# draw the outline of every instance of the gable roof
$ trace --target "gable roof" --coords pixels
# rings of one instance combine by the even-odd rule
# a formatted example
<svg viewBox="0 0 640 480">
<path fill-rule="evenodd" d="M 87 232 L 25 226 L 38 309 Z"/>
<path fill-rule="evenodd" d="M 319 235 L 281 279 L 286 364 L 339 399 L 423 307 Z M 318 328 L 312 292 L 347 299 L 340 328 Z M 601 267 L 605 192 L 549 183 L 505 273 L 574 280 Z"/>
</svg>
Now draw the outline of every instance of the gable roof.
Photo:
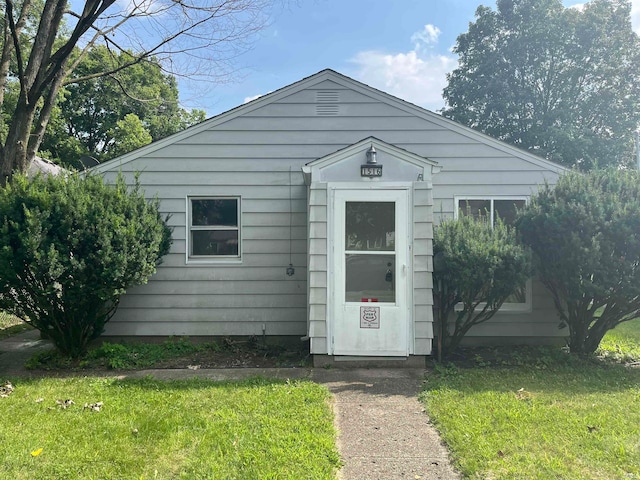
<svg viewBox="0 0 640 480">
<path fill-rule="evenodd" d="M 325 81 L 329 80 L 399 109 L 466 137 L 494 148 L 517 158 L 557 173 L 568 171 L 565 167 L 553 162 L 529 153 L 448 119 L 442 116 L 346 76 L 330 69 L 326 69 L 317 73 L 213 117 L 182 131 L 99 165 L 89 170 L 98 173 L 115 169 L 136 159 L 206 130 L 211 129 L 218 125 Z"/>
<path fill-rule="evenodd" d="M 343 161 L 364 150 L 374 147 L 376 151 L 387 153 L 400 160 L 420 168 L 431 167 L 433 173 L 437 173 L 440 169 L 440 164 L 437 162 L 404 149 L 379 139 L 372 135 L 357 142 L 340 149 L 334 152 L 307 163 L 302 168 L 305 179 L 305 183 L 309 184 L 309 181 L 313 172 Z"/>
</svg>

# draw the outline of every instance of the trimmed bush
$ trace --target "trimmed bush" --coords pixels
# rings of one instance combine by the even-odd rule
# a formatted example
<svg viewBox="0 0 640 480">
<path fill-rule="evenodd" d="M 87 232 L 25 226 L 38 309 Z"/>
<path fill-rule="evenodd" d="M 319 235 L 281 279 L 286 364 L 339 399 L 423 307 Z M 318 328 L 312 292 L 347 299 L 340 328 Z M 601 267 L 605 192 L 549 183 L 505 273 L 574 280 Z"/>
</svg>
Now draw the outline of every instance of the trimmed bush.
<svg viewBox="0 0 640 480">
<path fill-rule="evenodd" d="M 0 191 L 0 308 L 23 319 L 53 341 L 59 351 L 74 358 L 85 352 L 88 342 L 102 334 L 105 325 L 115 312 L 121 295 L 131 286 L 146 283 L 171 245 L 171 231 L 158 212 L 158 201 L 146 201 L 138 182 L 132 187 L 127 186 L 121 175 L 114 184 L 106 184 L 101 177 L 72 175 L 28 178 L 15 175 L 10 184 Z"/>
<path fill-rule="evenodd" d="M 454 351 L 471 328 L 490 319 L 500 308 L 506 300 L 520 288 L 530 276 L 530 256 L 528 250 L 516 242 L 515 229 L 506 225 L 498 218 L 493 227 L 486 219 L 477 219 L 470 215 L 466 215 L 456 220 L 446 220 L 436 227 L 434 234 L 434 270 L 433 277 L 434 313 L 437 341 L 438 358 Z"/>
<path fill-rule="evenodd" d="M 619 324 L 640 316 L 640 172 L 608 169 L 586 173 L 570 172 L 561 177 L 555 187 L 546 184 L 532 199 L 516 223 L 522 241 L 531 247 L 538 276 L 551 293 L 560 319 L 560 326 L 569 328 L 569 346 L 572 353 L 586 354 L 594 352 L 607 331 Z"/>
</svg>

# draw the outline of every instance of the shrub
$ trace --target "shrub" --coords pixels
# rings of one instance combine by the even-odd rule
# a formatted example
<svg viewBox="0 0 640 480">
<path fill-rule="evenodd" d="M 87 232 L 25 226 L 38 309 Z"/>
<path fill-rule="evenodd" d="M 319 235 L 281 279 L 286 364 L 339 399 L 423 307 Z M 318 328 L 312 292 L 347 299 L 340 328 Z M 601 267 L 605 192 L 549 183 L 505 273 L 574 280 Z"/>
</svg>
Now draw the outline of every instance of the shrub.
<svg viewBox="0 0 640 480">
<path fill-rule="evenodd" d="M 89 341 L 98 337 L 117 308 L 120 296 L 131 286 L 146 282 L 170 247 L 172 233 L 158 212 L 158 201 L 146 201 L 137 180 L 131 189 L 120 175 L 114 185 L 105 183 L 101 177 L 72 175 L 67 177 L 37 177 L 30 180 L 23 176 L 14 176 L 13 181 L 0 191 L 0 308 L 22 318 L 53 341 L 56 348 L 66 355 L 77 357 L 84 352 Z"/>
<path fill-rule="evenodd" d="M 434 233 L 434 314 L 438 343 L 437 347 L 439 359 L 456 349 L 470 328 L 488 320 L 497 312 L 507 298 L 523 285 L 530 276 L 530 257 L 527 249 L 516 243 L 515 230 L 498 219 L 493 227 L 488 221 L 467 215 L 455 220 L 446 220 L 437 227 Z"/>
<path fill-rule="evenodd" d="M 584 354 L 594 352 L 607 331 L 621 323 L 640 316 L 640 174 L 635 171 L 623 171 L 610 169 L 581 174 L 573 171 L 562 176 L 554 188 L 547 184 L 534 196 L 515 224 L 523 241 L 533 249 L 535 267 L 541 280 L 551 293 L 562 325 L 569 327 L 569 346 L 571 352 Z"/>
</svg>

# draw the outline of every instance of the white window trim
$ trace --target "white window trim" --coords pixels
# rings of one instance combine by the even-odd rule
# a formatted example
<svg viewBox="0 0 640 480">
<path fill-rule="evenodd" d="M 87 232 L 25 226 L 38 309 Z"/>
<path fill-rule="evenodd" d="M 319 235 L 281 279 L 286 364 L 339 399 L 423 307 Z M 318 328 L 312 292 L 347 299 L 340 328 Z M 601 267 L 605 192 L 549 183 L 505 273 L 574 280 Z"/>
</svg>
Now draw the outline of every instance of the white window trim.
<svg viewBox="0 0 640 480">
<path fill-rule="evenodd" d="M 186 197 L 186 223 L 185 227 L 186 231 L 186 248 L 185 255 L 187 264 L 202 265 L 208 265 L 212 264 L 223 265 L 227 264 L 232 265 L 236 265 L 242 263 L 242 221 L 241 216 L 242 210 L 241 206 L 242 200 L 240 195 L 190 195 Z M 191 252 L 192 245 L 191 232 L 195 230 L 233 230 L 230 227 L 218 228 L 214 226 L 192 226 L 192 200 L 236 200 L 237 204 L 237 217 L 238 223 L 236 228 L 238 232 L 238 255 L 192 255 Z"/>
<path fill-rule="evenodd" d="M 527 205 L 531 198 L 527 196 L 507 195 L 503 196 L 497 195 L 461 195 L 459 196 L 454 196 L 454 219 L 459 219 L 459 202 L 467 200 L 489 200 L 491 203 L 490 220 L 492 226 L 494 223 L 494 200 L 524 200 Z M 500 308 L 497 313 L 531 313 L 533 308 L 532 303 L 532 281 L 530 277 L 525 284 L 526 301 L 523 303 L 504 303 Z M 481 304 L 476 308 L 482 308 L 485 304 Z M 456 310 L 462 310 L 457 305 Z"/>
</svg>

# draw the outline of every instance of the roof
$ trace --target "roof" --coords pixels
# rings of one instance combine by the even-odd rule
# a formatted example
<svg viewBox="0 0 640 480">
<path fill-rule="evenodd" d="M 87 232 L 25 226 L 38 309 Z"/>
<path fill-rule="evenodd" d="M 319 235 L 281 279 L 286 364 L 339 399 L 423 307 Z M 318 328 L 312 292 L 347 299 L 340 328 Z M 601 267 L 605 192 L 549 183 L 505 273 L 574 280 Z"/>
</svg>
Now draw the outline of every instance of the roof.
<svg viewBox="0 0 640 480">
<path fill-rule="evenodd" d="M 330 69 L 326 69 L 310 76 L 213 117 L 175 134 L 92 168 L 93 172 L 102 172 L 118 168 L 129 162 L 198 133 L 262 107 L 285 97 L 313 86 L 324 81 L 329 80 L 393 106 L 406 112 L 429 121 L 441 127 L 455 132 L 468 138 L 490 146 L 498 150 L 554 172 L 561 173 L 568 170 L 561 165 L 537 156 L 455 122 L 435 113 L 370 86 Z"/>
<path fill-rule="evenodd" d="M 27 176 L 30 177 L 36 176 L 37 174 L 50 175 L 58 175 L 66 172 L 67 171 L 63 168 L 46 159 L 36 156 L 30 164 L 27 169 Z"/>
</svg>

